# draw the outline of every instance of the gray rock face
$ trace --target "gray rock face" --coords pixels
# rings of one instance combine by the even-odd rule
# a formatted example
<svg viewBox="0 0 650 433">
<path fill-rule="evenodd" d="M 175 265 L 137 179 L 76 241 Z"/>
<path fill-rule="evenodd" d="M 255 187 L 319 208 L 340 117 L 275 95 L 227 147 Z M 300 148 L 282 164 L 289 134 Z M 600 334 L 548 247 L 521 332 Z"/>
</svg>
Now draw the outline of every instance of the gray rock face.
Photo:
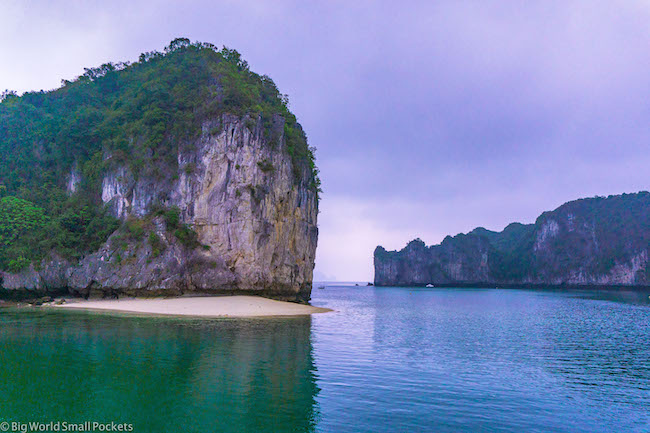
<svg viewBox="0 0 650 433">
<path fill-rule="evenodd" d="M 534 224 L 525 225 L 516 223 L 510 225 L 500 233 L 478 228 L 467 234 L 445 239 L 441 245 L 426 247 L 422 241 L 412 241 L 403 250 L 389 252 L 378 246 L 374 255 L 376 285 L 423 285 L 427 284 L 573 286 L 650 286 L 650 267 L 648 263 L 648 252 L 650 245 L 650 193 L 642 193 L 579 200 L 567 203 L 553 211 L 542 214 Z"/>
<path fill-rule="evenodd" d="M 439 284 L 452 284 L 457 282 L 472 283 L 478 283 L 489 280 L 488 256 L 490 248 L 489 242 L 485 239 L 475 236 L 460 235 L 454 238 L 447 237 L 440 245 L 428 247 L 419 239 L 412 241 L 402 250 L 389 252 L 379 245 L 375 251 L 374 257 L 375 271 L 375 286 L 387 286 L 391 285 L 400 286 L 423 286 L 430 283 Z"/>
<path fill-rule="evenodd" d="M 103 176 L 101 198 L 115 216 L 121 219 L 147 216 L 154 204 L 179 207 L 181 222 L 189 225 L 198 235 L 198 241 L 205 247 L 185 248 L 166 227 L 162 217 L 153 218 L 153 230 L 160 244 L 156 254 L 149 238 L 124 241 L 117 232 L 96 252 L 75 263 L 54 259 L 45 261 L 37 271 L 33 266 L 19 274 L 4 274 L 2 286 L 5 290 L 27 289 L 40 291 L 63 287 L 79 295 L 160 294 L 253 292 L 283 299 L 304 301 L 309 299 L 318 233 L 317 223 L 318 197 L 311 185 L 311 172 L 305 169 L 297 182 L 293 165 L 282 136 L 274 145 L 265 140 L 260 120 L 224 115 L 203 124 L 201 136 L 194 142 L 179 146 L 177 175 L 162 179 L 131 172 L 125 166 L 118 166 Z M 282 119 L 278 117 L 275 125 L 282 131 Z"/>
</svg>

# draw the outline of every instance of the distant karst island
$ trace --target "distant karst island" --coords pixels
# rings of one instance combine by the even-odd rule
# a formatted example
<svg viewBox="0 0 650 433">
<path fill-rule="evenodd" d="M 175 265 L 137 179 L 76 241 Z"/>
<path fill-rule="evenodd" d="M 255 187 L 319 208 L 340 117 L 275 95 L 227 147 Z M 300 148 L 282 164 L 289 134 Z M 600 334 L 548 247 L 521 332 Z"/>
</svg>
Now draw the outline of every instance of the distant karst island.
<svg viewBox="0 0 650 433">
<path fill-rule="evenodd" d="M 310 296 L 318 232 L 317 223 L 320 184 L 313 154 L 302 128 L 288 108 L 287 97 L 279 92 L 271 78 L 253 73 L 237 51 L 178 38 L 162 51 L 143 53 L 137 62 L 101 65 L 51 91 L 27 92 L 21 96 L 4 91 L 0 110 L 0 244 L 1 296 L 18 298 L 37 294 L 112 297 L 129 295 L 234 294 L 259 294 L 285 300 L 306 301 Z"/>
<path fill-rule="evenodd" d="M 423 286 L 427 285 L 498 286 L 515 285 L 519 286 L 640 287 L 650 286 L 650 269 L 648 262 L 650 243 L 650 192 L 581 199 L 566 203 L 555 210 L 541 214 L 534 224 L 512 223 L 499 233 L 478 227 L 467 234 L 446 237 L 441 244 L 427 247 L 420 239 L 412 240 L 402 251 L 387 251 L 379 245 L 374 252 L 375 286 Z"/>
</svg>

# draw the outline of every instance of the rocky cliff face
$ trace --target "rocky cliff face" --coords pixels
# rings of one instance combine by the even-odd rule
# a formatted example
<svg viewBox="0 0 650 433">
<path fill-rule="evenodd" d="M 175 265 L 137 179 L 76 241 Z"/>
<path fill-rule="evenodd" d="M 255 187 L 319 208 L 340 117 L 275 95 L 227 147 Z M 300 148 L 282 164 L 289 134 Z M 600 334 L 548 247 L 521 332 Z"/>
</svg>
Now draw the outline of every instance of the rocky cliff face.
<svg viewBox="0 0 650 433">
<path fill-rule="evenodd" d="M 439 245 L 428 247 L 419 239 L 412 241 L 402 250 L 389 252 L 379 245 L 375 251 L 375 284 L 380 286 L 393 285 L 424 285 L 434 282 L 441 284 L 450 284 L 458 281 L 479 282 L 488 279 L 488 263 L 489 243 L 483 238 L 472 236 L 459 235 L 455 238 L 448 237 Z"/>
<path fill-rule="evenodd" d="M 375 285 L 424 285 L 430 283 L 444 285 L 462 284 L 495 285 L 584 286 L 650 286 L 650 267 L 648 263 L 648 251 L 650 247 L 650 193 L 641 193 L 579 200 L 565 204 L 554 211 L 542 214 L 533 225 L 512 224 L 501 232 L 494 232 L 481 228 L 476 229 L 468 234 L 448 237 L 439 245 L 426 247 L 421 240 L 412 241 L 403 250 L 389 252 L 379 246 L 375 251 Z"/>
<path fill-rule="evenodd" d="M 298 177 L 282 133 L 284 120 L 278 115 L 272 120 L 280 138 L 271 143 L 265 136 L 261 118 L 239 117 L 226 114 L 202 123 L 202 132 L 196 140 L 178 147 L 178 173 L 133 173 L 127 166 L 117 164 L 102 176 L 101 199 L 115 217 L 124 220 L 140 218 L 145 229 L 137 236 L 130 236 L 122 231 L 115 232 L 100 249 L 75 263 L 52 255 L 37 267 L 33 265 L 17 274 L 3 273 L 1 286 L 8 294 L 34 291 L 49 292 L 69 291 L 74 294 L 108 296 L 124 294 L 143 295 L 160 294 L 253 292 L 283 299 L 304 301 L 309 300 L 317 239 L 318 196 L 312 184 L 313 173 L 305 167 Z M 180 209 L 180 224 L 187 224 L 198 236 L 196 246 L 183 243 L 163 216 L 151 214 L 155 206 Z M 82 178 L 74 168 L 67 178 L 68 191 L 73 194 Z M 110 160 L 112 155 L 106 154 L 105 159 Z"/>
</svg>

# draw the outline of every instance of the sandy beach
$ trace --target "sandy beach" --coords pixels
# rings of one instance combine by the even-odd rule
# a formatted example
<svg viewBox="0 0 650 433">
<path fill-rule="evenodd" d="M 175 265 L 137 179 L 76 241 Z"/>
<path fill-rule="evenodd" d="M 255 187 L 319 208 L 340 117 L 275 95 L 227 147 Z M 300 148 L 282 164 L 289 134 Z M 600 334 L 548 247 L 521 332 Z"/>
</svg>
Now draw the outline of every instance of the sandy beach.
<svg viewBox="0 0 650 433">
<path fill-rule="evenodd" d="M 71 300 L 64 304 L 55 306 L 55 308 L 90 310 L 159 315 L 205 317 L 255 317 L 294 316 L 307 315 L 332 311 L 330 309 L 274 300 L 256 296 L 212 296 L 208 297 L 149 298 L 134 298 L 89 300 L 77 299 Z"/>
</svg>

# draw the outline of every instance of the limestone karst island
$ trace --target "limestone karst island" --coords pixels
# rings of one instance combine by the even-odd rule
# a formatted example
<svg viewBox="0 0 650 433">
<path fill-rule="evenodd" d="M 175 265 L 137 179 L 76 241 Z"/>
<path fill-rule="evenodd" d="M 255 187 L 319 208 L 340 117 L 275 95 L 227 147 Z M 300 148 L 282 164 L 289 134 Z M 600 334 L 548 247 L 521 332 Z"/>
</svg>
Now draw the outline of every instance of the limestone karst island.
<svg viewBox="0 0 650 433">
<path fill-rule="evenodd" d="M 0 433 L 84 432 L 94 433 L 650 433 L 650 56 L 650 7 L 648 1 L 467 1 L 129 0 L 99 1 L 0 1 L 0 429 Z"/>
<path fill-rule="evenodd" d="M 434 285 L 479 287 L 483 286 L 605 288 L 650 288 L 650 266 L 648 262 L 650 243 L 650 192 L 584 199 L 566 203 L 554 211 L 542 213 L 533 224 L 511 223 L 501 233 L 479 227 L 466 234 L 446 237 L 441 244 L 428 247 L 419 239 L 412 241 L 401 251 L 387 251 L 379 245 L 374 252 L 375 284 L 381 286 L 397 285 L 416 286 Z"/>
<path fill-rule="evenodd" d="M 237 51 L 177 38 L 162 52 L 143 53 L 137 62 L 108 64 L 86 70 L 84 74 L 52 92 L 29 92 L 20 97 L 7 94 L 0 108 L 0 179 L 3 195 L 0 200 L 2 296 L 15 299 L 68 294 L 81 297 L 170 296 L 193 294 L 257 294 L 283 300 L 306 302 L 310 296 L 318 231 L 317 225 L 319 190 L 318 172 L 305 133 L 271 78 L 253 73 Z"/>
</svg>

